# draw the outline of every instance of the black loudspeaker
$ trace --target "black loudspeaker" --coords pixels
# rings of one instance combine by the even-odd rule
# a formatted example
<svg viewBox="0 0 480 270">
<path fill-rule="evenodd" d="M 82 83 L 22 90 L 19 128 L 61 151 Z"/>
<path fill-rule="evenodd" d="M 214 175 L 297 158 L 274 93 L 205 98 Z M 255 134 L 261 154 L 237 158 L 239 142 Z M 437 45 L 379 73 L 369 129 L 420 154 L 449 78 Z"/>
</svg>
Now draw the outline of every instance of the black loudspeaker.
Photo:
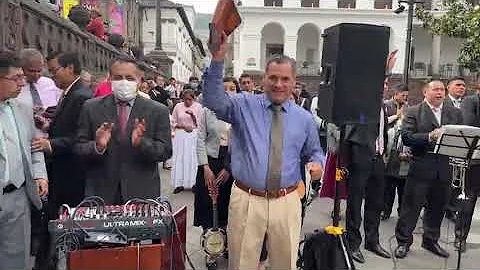
<svg viewBox="0 0 480 270">
<path fill-rule="evenodd" d="M 383 95 L 383 85 L 385 77 L 386 62 L 389 51 L 390 28 L 376 25 L 343 23 L 325 29 L 323 36 L 324 40 L 322 56 L 322 83 L 319 88 L 317 113 L 319 117 L 339 126 L 345 124 L 371 124 L 378 123 L 381 103 Z"/>
</svg>

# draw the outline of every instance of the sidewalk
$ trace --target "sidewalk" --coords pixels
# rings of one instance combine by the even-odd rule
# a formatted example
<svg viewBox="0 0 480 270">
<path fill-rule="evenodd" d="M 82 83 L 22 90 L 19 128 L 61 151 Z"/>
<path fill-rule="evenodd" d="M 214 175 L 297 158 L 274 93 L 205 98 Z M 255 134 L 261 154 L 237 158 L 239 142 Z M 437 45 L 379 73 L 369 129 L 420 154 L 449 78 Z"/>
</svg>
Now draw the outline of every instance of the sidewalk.
<svg viewBox="0 0 480 270">
<path fill-rule="evenodd" d="M 414 242 L 407 258 L 397 261 L 396 265 L 396 269 L 456 269 L 457 255 L 453 246 L 454 234 L 454 228 L 453 223 L 445 219 L 442 226 L 442 235 L 440 244 L 450 252 L 450 259 L 445 259 L 441 258 L 421 248 L 421 219 L 418 223 L 414 238 Z M 201 230 L 200 228 L 193 227 L 193 193 L 189 190 L 173 195 L 171 191 L 169 172 L 165 170 L 162 174 L 162 195 L 167 195 L 175 210 L 186 204 L 188 210 L 187 223 L 187 252 L 196 270 L 197 269 L 206 269 L 205 264 L 203 251 L 200 244 Z M 311 204 L 307 210 L 303 228 L 303 233 L 310 233 L 315 229 L 322 228 L 330 223 L 330 213 L 333 207 L 333 202 L 329 199 L 318 198 Z M 475 214 L 467 246 L 467 252 L 462 255 L 462 269 L 480 269 L 480 214 L 478 209 Z M 392 259 L 384 259 L 364 250 L 362 244 L 362 251 L 366 260 L 365 264 L 355 264 L 357 269 L 394 269 L 394 265 Z M 380 240 L 384 248 L 390 249 L 389 240 L 394 234 L 394 230 L 397 219 L 397 216 L 392 216 L 388 221 L 382 221 L 380 229 Z M 227 269 L 227 263 L 225 259 L 219 262 L 219 270 L 223 269 Z M 392 239 L 391 248 L 395 250 L 396 244 L 395 239 Z M 346 208 L 342 203 L 342 211 Z M 187 262 L 187 270 L 191 268 Z"/>
</svg>

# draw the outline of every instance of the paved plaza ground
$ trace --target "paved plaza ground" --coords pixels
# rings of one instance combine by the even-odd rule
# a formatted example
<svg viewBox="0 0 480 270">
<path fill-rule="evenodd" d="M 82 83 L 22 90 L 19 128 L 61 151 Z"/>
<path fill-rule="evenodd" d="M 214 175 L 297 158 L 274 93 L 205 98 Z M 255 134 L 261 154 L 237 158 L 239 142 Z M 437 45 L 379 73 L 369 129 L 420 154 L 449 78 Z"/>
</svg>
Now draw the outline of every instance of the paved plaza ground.
<svg viewBox="0 0 480 270">
<path fill-rule="evenodd" d="M 398 260 L 395 268 L 392 259 L 384 259 L 377 256 L 370 252 L 362 250 L 366 260 L 366 264 L 356 264 L 357 269 L 455 269 L 457 261 L 457 255 L 453 248 L 454 232 L 454 227 L 452 222 L 444 220 L 442 227 L 441 245 L 447 249 L 450 253 L 450 259 L 442 259 L 421 248 L 421 221 L 419 221 L 414 238 L 415 240 L 406 259 Z M 200 244 L 201 229 L 193 226 L 193 201 L 194 195 L 189 189 L 179 194 L 172 194 L 173 189 L 170 185 L 170 175 L 169 171 L 162 171 L 162 194 L 168 196 L 175 209 L 177 209 L 186 204 L 188 210 L 187 235 L 187 252 L 192 261 L 195 269 L 206 269 L 204 259 L 204 254 Z M 309 233 L 318 228 L 322 228 L 330 223 L 330 214 L 333 204 L 330 199 L 318 198 L 308 208 L 303 229 L 303 233 Z M 476 210 L 474 219 L 469 237 L 467 246 L 468 250 L 462 257 L 462 269 L 480 269 L 480 211 Z M 382 221 L 380 230 L 381 244 L 388 250 L 390 246 L 389 241 L 394 234 L 394 228 L 397 220 L 397 216 L 392 216 L 388 221 Z M 226 259 L 219 262 L 219 269 L 227 269 Z M 396 248 L 396 241 L 392 240 L 392 249 Z M 346 206 L 342 204 L 342 210 Z M 187 264 L 187 270 L 191 268 Z M 480 209 L 478 204 L 477 209 Z"/>
</svg>

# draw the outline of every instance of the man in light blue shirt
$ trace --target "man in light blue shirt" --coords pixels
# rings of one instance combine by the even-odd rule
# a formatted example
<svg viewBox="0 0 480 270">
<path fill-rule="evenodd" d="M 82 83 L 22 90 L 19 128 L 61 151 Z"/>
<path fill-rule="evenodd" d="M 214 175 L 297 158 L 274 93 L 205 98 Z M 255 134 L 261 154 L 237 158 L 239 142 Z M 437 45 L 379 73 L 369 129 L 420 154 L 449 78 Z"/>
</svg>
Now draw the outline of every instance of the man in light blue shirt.
<svg viewBox="0 0 480 270">
<path fill-rule="evenodd" d="M 242 93 L 232 96 L 227 95 L 223 88 L 223 61 L 227 50 L 225 41 L 227 36 L 223 35 L 219 51 L 211 51 L 213 59 L 209 68 L 204 75 L 206 88 L 203 93 L 203 104 L 215 112 L 219 119 L 232 124 L 231 139 L 231 168 L 235 183 L 232 189 L 228 219 L 229 269 L 255 269 L 259 260 L 263 239 L 266 234 L 271 269 L 295 269 L 301 223 L 301 202 L 297 187 L 301 181 L 300 164 L 302 158 L 306 159 L 313 179 L 320 179 L 325 158 L 321 148 L 313 116 L 308 112 L 293 103 L 290 98 L 296 82 L 295 61 L 287 57 L 274 58 L 267 63 L 264 78 L 265 94 L 253 95 Z"/>
</svg>

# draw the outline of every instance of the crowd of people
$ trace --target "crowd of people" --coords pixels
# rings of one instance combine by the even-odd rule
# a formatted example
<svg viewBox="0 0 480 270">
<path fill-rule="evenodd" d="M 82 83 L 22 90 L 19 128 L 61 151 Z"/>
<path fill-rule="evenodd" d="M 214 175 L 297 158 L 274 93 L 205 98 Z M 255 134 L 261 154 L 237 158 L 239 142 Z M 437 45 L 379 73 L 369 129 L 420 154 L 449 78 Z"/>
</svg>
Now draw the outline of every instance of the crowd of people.
<svg viewBox="0 0 480 270">
<path fill-rule="evenodd" d="M 74 207 L 87 196 L 100 196 L 109 204 L 122 204 L 133 198 L 155 198 L 160 196 L 160 168 L 170 170 L 173 193 L 178 194 L 186 189 L 194 192 L 194 224 L 206 231 L 213 226 L 212 194 L 217 194 L 218 225 L 227 230 L 229 269 L 263 269 L 267 258 L 271 269 L 295 269 L 301 229 L 305 208 L 307 177 L 316 186 L 321 179 L 327 156 L 327 125 L 316 113 L 321 101 L 307 93 L 305 85 L 296 81 L 295 60 L 285 56 L 274 57 L 267 62 L 261 86 L 257 85 L 253 76 L 244 73 L 237 79 L 223 76 L 223 62 L 227 51 L 226 36 L 222 35 L 219 49 L 212 52 L 212 61 L 201 78 L 193 76 L 184 84 L 159 76 L 147 79 L 133 58 L 120 57 L 113 60 L 106 78 L 92 87 L 92 76 L 82 69 L 78 53 L 60 52 L 45 56 L 35 49 L 24 49 L 18 54 L 2 51 L 0 57 L 0 269 L 32 268 L 43 269 L 52 267 L 47 221 L 58 218 L 58 210 L 63 203 Z M 385 258 L 393 256 L 379 244 L 379 223 L 391 217 L 396 194 L 398 194 L 398 219 L 395 232 L 398 244 L 393 255 L 400 259 L 406 257 L 413 242 L 413 232 L 422 209 L 424 226 L 422 247 L 441 257 L 450 256 L 438 243 L 441 223 L 445 214 L 456 222 L 455 245 L 464 252 L 476 200 L 475 194 L 469 194 L 467 211 L 460 212 L 451 187 L 448 160 L 431 152 L 442 131 L 441 125 L 460 124 L 480 126 L 479 93 L 465 98 L 465 80 L 460 77 L 451 78 L 445 86 L 441 80 L 432 80 L 423 87 L 424 100 L 419 104 L 410 106 L 407 101 L 409 86 L 402 84 L 390 85 L 387 73 L 384 89 L 394 89 L 392 98 L 384 101 L 379 113 L 379 124 L 371 125 L 348 124 L 346 128 L 345 143 L 349 151 L 347 166 L 349 173 L 347 206 L 345 214 L 347 241 L 355 261 L 365 263 L 360 247 L 363 242 L 365 249 Z M 363 218 L 365 234 L 363 240 L 360 228 Z M 207 256 L 207 265 L 215 264 Z M 393 66 L 388 62 L 387 71 Z"/>
</svg>

